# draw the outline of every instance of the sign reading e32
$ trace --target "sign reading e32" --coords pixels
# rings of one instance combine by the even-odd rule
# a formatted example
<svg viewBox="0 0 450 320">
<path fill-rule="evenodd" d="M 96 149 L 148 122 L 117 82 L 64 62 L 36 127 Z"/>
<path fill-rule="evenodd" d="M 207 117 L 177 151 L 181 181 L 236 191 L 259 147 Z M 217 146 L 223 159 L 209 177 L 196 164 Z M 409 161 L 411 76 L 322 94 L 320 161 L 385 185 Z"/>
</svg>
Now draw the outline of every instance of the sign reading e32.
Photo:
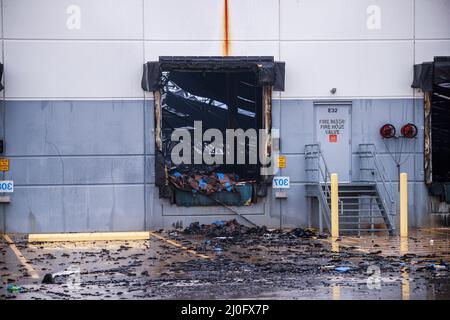
<svg viewBox="0 0 450 320">
<path fill-rule="evenodd" d="M 14 182 L 12 181 L 0 181 L 0 192 L 14 192 Z"/>
</svg>

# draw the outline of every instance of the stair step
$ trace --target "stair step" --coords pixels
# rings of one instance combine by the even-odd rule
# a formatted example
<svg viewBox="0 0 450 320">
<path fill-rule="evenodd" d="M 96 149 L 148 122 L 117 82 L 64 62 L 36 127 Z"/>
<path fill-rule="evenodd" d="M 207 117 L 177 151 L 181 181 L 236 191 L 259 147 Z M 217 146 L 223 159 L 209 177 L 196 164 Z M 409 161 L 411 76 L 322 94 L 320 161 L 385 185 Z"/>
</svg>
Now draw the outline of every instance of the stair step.
<svg viewBox="0 0 450 320">
<path fill-rule="evenodd" d="M 373 211 L 374 212 L 384 211 L 384 209 L 380 209 L 379 207 L 367 208 L 364 207 L 362 208 L 358 206 L 346 206 L 344 203 L 343 207 L 344 211 L 356 211 L 369 212 Z M 343 208 L 341 207 L 343 206 L 339 206 L 339 209 Z"/>
<path fill-rule="evenodd" d="M 344 199 L 369 199 L 371 198 L 375 200 L 379 197 L 376 195 L 360 195 L 358 196 L 339 196 L 340 201 L 341 200 Z M 327 199 L 330 199 L 329 195 L 328 197 L 327 195 Z"/>
<path fill-rule="evenodd" d="M 376 183 L 370 181 L 370 182 L 363 183 L 359 184 L 355 184 L 351 183 L 351 184 L 340 183 L 339 186 L 342 188 L 366 188 L 375 187 L 376 185 Z"/>
<path fill-rule="evenodd" d="M 339 224 L 352 225 L 367 224 L 371 224 L 371 222 L 369 221 L 339 221 Z M 373 224 L 380 224 L 380 222 L 373 222 Z"/>
<path fill-rule="evenodd" d="M 338 192 L 340 194 L 344 194 L 353 193 L 357 194 L 372 193 L 377 193 L 377 191 L 376 189 L 368 190 L 343 190 L 339 189 Z M 322 189 L 325 190 L 325 188 Z"/>
<path fill-rule="evenodd" d="M 338 189 L 338 192 L 349 193 L 355 193 L 370 192 L 374 192 L 378 191 L 374 188 L 372 189 Z M 322 188 L 325 189 L 325 187 Z"/>
<path fill-rule="evenodd" d="M 343 212 L 369 212 L 373 211 L 378 212 L 384 212 L 384 209 L 380 209 L 378 208 L 374 210 L 375 209 L 370 210 L 372 209 L 346 209 L 344 208 Z"/>
<path fill-rule="evenodd" d="M 384 232 L 386 231 L 390 233 L 394 230 L 392 224 L 389 209 L 385 207 L 384 196 L 380 194 L 376 183 L 371 181 L 356 183 L 344 183 L 339 184 L 338 192 L 339 202 L 339 218 L 340 230 L 343 232 Z M 321 182 L 315 192 L 319 192 L 320 196 L 320 200 L 324 205 L 324 209 L 330 216 L 331 200 L 331 187 L 329 182 L 325 183 Z M 380 228 L 375 228 L 376 224 L 382 227 Z"/>
<path fill-rule="evenodd" d="M 388 229 L 384 228 L 380 229 L 341 229 L 340 227 L 340 231 L 347 232 L 352 231 L 356 232 L 360 231 L 359 232 L 363 231 L 368 232 L 375 232 L 388 231 L 392 231 L 392 229 Z"/>
<path fill-rule="evenodd" d="M 384 219 L 384 217 L 380 215 L 378 216 L 353 216 L 343 215 L 339 215 L 339 218 L 351 218 L 356 219 L 354 218 L 365 219 L 371 219 L 369 218 L 376 219 Z"/>
</svg>

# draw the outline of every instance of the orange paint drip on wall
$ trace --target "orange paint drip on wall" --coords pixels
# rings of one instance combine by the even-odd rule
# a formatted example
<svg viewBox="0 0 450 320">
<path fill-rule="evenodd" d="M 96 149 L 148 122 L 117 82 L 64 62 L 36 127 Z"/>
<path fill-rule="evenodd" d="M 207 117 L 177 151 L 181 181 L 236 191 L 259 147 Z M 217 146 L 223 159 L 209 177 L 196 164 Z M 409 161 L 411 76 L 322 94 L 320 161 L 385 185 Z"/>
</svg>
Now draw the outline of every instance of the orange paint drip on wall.
<svg viewBox="0 0 450 320">
<path fill-rule="evenodd" d="M 224 0 L 224 31 L 223 50 L 223 55 L 225 56 L 229 56 L 230 52 L 229 30 L 229 15 L 228 0 Z"/>
</svg>

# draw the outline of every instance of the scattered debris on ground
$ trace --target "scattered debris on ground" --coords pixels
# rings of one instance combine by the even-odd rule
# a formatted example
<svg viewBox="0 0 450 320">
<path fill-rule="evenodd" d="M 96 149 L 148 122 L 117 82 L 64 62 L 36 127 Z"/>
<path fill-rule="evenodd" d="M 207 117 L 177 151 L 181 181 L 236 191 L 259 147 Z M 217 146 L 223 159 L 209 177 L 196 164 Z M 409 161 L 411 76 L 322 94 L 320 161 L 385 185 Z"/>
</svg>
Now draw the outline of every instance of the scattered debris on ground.
<svg viewBox="0 0 450 320">
<path fill-rule="evenodd" d="M 39 279 L 32 279 L 5 243 L 0 241 L 0 273 L 2 281 L 0 285 L 0 299 L 92 299 L 223 298 L 332 298 L 331 287 L 339 286 L 345 295 L 353 298 L 400 299 L 406 273 L 411 289 L 411 298 L 426 298 L 431 296 L 446 299 L 450 298 L 450 271 L 448 265 L 448 238 L 433 238 L 433 246 L 424 235 L 410 239 L 410 246 L 417 246 L 421 250 L 413 250 L 405 254 L 389 253 L 398 249 L 394 243 L 379 241 L 375 238 L 361 236 L 352 240 L 369 244 L 370 250 L 362 251 L 355 246 L 345 246 L 346 236 L 338 242 L 341 247 L 338 252 L 331 250 L 330 240 L 310 229 L 273 230 L 262 227 L 248 227 L 233 220 L 204 224 L 194 223 L 184 230 L 160 230 L 159 235 L 169 241 L 153 238 L 149 241 L 136 241 L 30 244 L 19 239 L 14 240 L 16 245 L 39 275 Z M 367 280 L 374 271 L 379 269 L 380 289 L 370 290 L 367 286 Z"/>
</svg>

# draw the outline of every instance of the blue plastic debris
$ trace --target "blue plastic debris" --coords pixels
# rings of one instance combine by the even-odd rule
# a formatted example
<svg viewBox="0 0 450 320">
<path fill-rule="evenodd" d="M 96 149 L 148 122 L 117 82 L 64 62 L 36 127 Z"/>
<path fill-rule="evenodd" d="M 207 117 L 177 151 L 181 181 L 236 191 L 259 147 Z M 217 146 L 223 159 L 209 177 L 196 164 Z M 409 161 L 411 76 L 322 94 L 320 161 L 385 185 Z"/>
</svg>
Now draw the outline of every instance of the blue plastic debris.
<svg viewBox="0 0 450 320">
<path fill-rule="evenodd" d="M 446 266 L 445 265 L 437 264 L 431 264 L 431 267 L 435 270 L 445 270 L 446 268 Z"/>
<path fill-rule="evenodd" d="M 210 245 L 211 244 L 211 240 L 205 240 L 205 242 L 203 242 L 207 245 Z"/>
<path fill-rule="evenodd" d="M 207 185 L 207 184 L 202 178 L 199 182 L 199 186 L 201 189 L 205 189 Z"/>
<path fill-rule="evenodd" d="M 348 267 L 342 266 L 344 267 L 338 267 L 334 269 L 339 272 L 344 273 L 350 270 L 352 268 Z"/>
<path fill-rule="evenodd" d="M 8 284 L 7 289 L 8 293 L 12 293 L 14 294 L 21 293 L 23 292 L 23 288 L 22 287 L 15 284 Z"/>
<path fill-rule="evenodd" d="M 219 247 L 215 247 L 214 250 L 216 253 L 220 253 L 224 250 L 223 249 Z"/>
<path fill-rule="evenodd" d="M 217 178 L 220 179 L 224 179 L 225 177 L 223 173 L 216 173 Z"/>
<path fill-rule="evenodd" d="M 182 174 L 180 172 L 176 171 L 173 172 L 173 176 L 175 176 L 177 178 L 182 176 Z"/>
<path fill-rule="evenodd" d="M 212 223 L 213 224 L 219 226 L 221 226 L 225 225 L 225 221 L 221 220 L 217 220 Z"/>
</svg>

